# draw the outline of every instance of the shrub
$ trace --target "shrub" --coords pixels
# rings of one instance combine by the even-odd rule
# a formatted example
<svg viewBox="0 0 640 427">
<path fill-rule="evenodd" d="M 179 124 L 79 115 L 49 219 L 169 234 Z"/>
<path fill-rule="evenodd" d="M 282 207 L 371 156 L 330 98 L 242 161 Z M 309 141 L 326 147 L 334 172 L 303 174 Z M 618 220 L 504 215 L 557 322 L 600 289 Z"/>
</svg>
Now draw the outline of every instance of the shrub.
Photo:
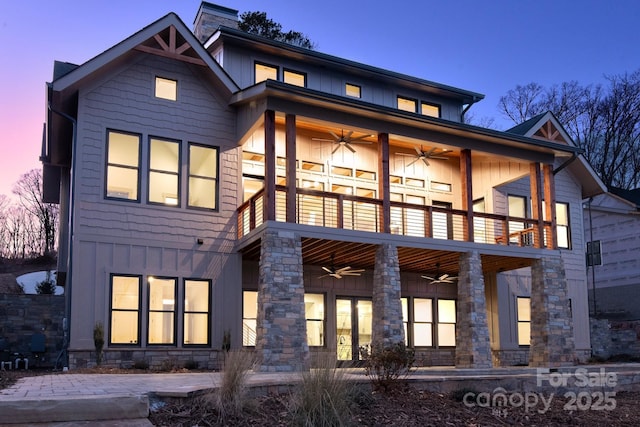
<svg viewBox="0 0 640 427">
<path fill-rule="evenodd" d="M 102 361 L 104 341 L 104 330 L 102 322 L 97 322 L 94 327 L 93 334 L 94 344 L 96 352 L 96 364 L 101 366 Z"/>
<path fill-rule="evenodd" d="M 54 295 L 56 290 L 56 284 L 54 281 L 50 280 L 45 280 L 38 283 L 37 282 L 35 289 L 37 294 L 44 295 Z"/>
<path fill-rule="evenodd" d="M 407 348 L 404 342 L 385 346 L 381 345 L 373 346 L 370 354 L 364 354 L 365 362 L 365 372 L 371 379 L 376 390 L 380 389 L 386 391 L 399 384 L 400 380 L 405 378 L 410 372 L 415 360 L 415 354 L 413 349 Z"/>
<path fill-rule="evenodd" d="M 356 388 L 353 384 L 344 378 L 345 370 L 336 368 L 334 358 L 319 358 L 319 367 L 303 373 L 300 384 L 292 396 L 291 405 L 291 415 L 296 425 L 305 426 L 341 426 L 346 424 L 351 414 L 351 407 L 354 400 Z"/>
<path fill-rule="evenodd" d="M 217 403 L 218 412 L 221 418 L 231 415 L 237 415 L 242 411 L 246 389 L 246 378 L 249 371 L 253 366 L 254 363 L 253 354 L 249 352 L 240 350 L 229 351 L 226 357 L 221 377 L 221 383 L 218 390 Z"/>
</svg>

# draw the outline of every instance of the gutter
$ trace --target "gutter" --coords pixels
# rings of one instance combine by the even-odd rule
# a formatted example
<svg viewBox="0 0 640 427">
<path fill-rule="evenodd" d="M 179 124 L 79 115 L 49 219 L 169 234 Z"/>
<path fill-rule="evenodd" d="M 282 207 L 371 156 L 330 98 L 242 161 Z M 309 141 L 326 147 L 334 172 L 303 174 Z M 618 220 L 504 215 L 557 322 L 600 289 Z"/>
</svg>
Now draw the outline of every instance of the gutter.
<svg viewBox="0 0 640 427">
<path fill-rule="evenodd" d="M 59 360 L 64 357 L 64 368 L 68 368 L 68 350 L 70 338 L 70 322 L 72 295 L 72 280 L 73 264 L 72 260 L 74 236 L 74 212 L 75 208 L 74 173 L 76 169 L 76 156 L 77 122 L 75 118 L 63 112 L 53 109 L 49 101 L 48 108 L 52 113 L 57 114 L 68 120 L 72 123 L 72 159 L 70 172 L 69 191 L 69 211 L 67 220 L 69 229 L 69 237 L 67 253 L 67 269 L 65 283 L 65 316 L 63 320 L 63 330 L 64 334 L 63 347 L 56 360 L 54 368 L 56 368 Z"/>
</svg>

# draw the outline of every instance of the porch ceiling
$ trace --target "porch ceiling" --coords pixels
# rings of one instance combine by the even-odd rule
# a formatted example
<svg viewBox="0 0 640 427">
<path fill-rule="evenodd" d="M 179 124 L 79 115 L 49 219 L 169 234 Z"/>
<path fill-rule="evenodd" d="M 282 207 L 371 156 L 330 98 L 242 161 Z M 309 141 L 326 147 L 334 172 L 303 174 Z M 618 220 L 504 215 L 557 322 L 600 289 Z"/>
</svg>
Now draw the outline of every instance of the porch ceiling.
<svg viewBox="0 0 640 427">
<path fill-rule="evenodd" d="M 327 266 L 331 263 L 331 256 L 334 255 L 334 263 L 336 267 L 350 266 L 356 268 L 373 269 L 377 245 L 369 243 L 362 243 L 315 238 L 302 237 L 303 264 Z M 430 273 L 436 272 L 436 264 L 440 265 L 438 270 L 442 273 L 457 275 L 460 252 L 397 246 L 401 272 Z M 500 272 L 530 266 L 533 259 L 519 257 L 499 255 L 483 254 L 481 256 L 484 272 Z M 243 259 L 259 261 L 260 255 L 260 240 L 257 239 L 242 250 Z"/>
</svg>

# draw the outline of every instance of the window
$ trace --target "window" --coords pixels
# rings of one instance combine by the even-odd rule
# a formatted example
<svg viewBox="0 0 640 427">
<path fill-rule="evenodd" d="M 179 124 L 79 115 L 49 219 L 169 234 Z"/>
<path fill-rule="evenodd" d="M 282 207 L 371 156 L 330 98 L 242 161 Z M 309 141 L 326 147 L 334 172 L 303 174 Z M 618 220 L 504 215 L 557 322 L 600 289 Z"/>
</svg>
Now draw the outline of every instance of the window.
<svg viewBox="0 0 640 427">
<path fill-rule="evenodd" d="M 106 197 L 111 198 L 139 201 L 139 190 L 140 150 L 140 135 L 126 133 L 115 131 L 108 131 L 107 138 L 107 156 Z"/>
<path fill-rule="evenodd" d="M 530 245 L 532 242 L 531 233 L 520 235 L 515 232 L 525 230 L 526 226 L 525 222 L 515 221 L 509 221 L 508 225 L 510 234 L 509 243 L 514 243 L 520 245 Z M 512 217 L 526 218 L 527 214 L 527 198 L 523 196 L 508 195 L 508 215 Z"/>
<path fill-rule="evenodd" d="M 448 183 L 444 183 L 435 181 L 430 181 L 430 189 L 436 191 L 448 192 L 452 192 L 452 185 Z"/>
<path fill-rule="evenodd" d="M 218 164 L 218 149 L 213 147 L 207 147 L 195 144 L 189 144 L 189 170 L 188 193 L 188 206 L 209 209 L 217 209 Z"/>
<path fill-rule="evenodd" d="M 417 101 L 414 99 L 406 98 L 398 95 L 397 100 L 397 108 L 400 110 L 411 112 L 415 113 L 417 110 Z"/>
<path fill-rule="evenodd" d="M 159 139 L 157 138 L 150 138 L 149 153 L 149 188 L 148 201 L 151 203 L 156 203 L 175 206 L 179 205 L 179 184 L 180 146 L 179 142 Z"/>
<path fill-rule="evenodd" d="M 518 345 L 530 345 L 531 324 L 530 301 L 530 297 L 516 297 L 517 303 L 517 325 L 518 341 Z"/>
<path fill-rule="evenodd" d="M 587 266 L 591 266 L 602 265 L 602 258 L 601 243 L 600 239 L 595 241 L 587 242 L 587 252 L 586 254 Z"/>
<path fill-rule="evenodd" d="M 274 80 L 278 80 L 278 67 L 273 66 L 271 65 L 263 64 L 256 62 L 254 67 L 255 73 L 255 83 L 259 83 L 268 79 Z"/>
<path fill-rule="evenodd" d="M 171 345 L 175 344 L 175 319 L 176 279 L 170 278 L 161 278 L 149 277 L 148 281 L 149 289 L 148 338 L 148 344 L 166 344 Z"/>
<path fill-rule="evenodd" d="M 413 298 L 413 315 L 414 319 L 413 326 L 413 342 L 414 346 L 433 346 L 433 324 L 432 299 L 420 298 Z"/>
<path fill-rule="evenodd" d="M 243 330 L 242 334 L 243 346 L 255 346 L 257 329 L 258 293 L 257 291 L 243 291 Z"/>
<path fill-rule="evenodd" d="M 347 96 L 358 98 L 361 98 L 361 87 L 357 85 L 346 83 L 345 86 L 345 92 Z"/>
<path fill-rule="evenodd" d="M 559 248 L 565 248 L 569 249 L 571 246 L 570 234 L 569 219 L 569 203 L 564 203 L 556 202 L 556 219 L 557 241 Z"/>
<path fill-rule="evenodd" d="M 456 340 L 455 332 L 456 326 L 456 304 L 455 300 L 438 299 L 437 303 L 438 313 L 438 323 L 437 327 L 438 343 L 439 346 L 456 346 Z"/>
<path fill-rule="evenodd" d="M 188 279 L 184 281 L 184 311 L 183 344 L 188 345 L 205 345 L 209 344 L 209 323 L 210 301 L 210 281 L 206 280 L 198 280 Z"/>
<path fill-rule="evenodd" d="M 175 101 L 177 100 L 177 81 L 160 77 L 155 77 L 155 97 L 168 100 Z"/>
<path fill-rule="evenodd" d="M 109 344 L 139 344 L 139 326 L 141 278 L 138 276 L 129 276 L 111 275 L 111 305 L 110 309 L 111 315 Z"/>
<path fill-rule="evenodd" d="M 401 299 L 401 306 L 403 321 L 405 343 L 408 347 L 410 340 L 409 341 L 408 329 L 409 323 L 408 302 L 408 298 L 404 297 L 402 298 Z"/>
<path fill-rule="evenodd" d="M 284 82 L 293 85 L 302 87 L 306 87 L 306 74 L 293 71 L 289 70 L 284 70 L 283 74 L 283 78 Z"/>
<path fill-rule="evenodd" d="M 324 332 L 325 314 L 325 302 L 323 294 L 315 294 L 305 293 L 304 296 L 305 312 L 307 332 L 307 342 L 309 346 L 323 346 L 325 336 Z"/>
<path fill-rule="evenodd" d="M 424 102 L 422 102 L 421 105 L 421 114 L 427 116 L 439 118 L 440 116 L 440 106 L 436 104 L 432 104 Z"/>
</svg>

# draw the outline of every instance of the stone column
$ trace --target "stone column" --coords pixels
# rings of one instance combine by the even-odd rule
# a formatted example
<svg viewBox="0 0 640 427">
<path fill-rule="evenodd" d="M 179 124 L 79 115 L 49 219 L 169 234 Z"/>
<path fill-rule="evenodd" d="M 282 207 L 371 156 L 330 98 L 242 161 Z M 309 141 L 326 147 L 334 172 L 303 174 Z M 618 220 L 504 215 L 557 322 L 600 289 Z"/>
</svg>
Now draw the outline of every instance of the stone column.
<svg viewBox="0 0 640 427">
<path fill-rule="evenodd" d="M 304 297 L 302 249 L 300 237 L 291 232 L 275 231 L 266 230 L 261 241 L 261 252 L 259 270 L 258 309 L 256 349 L 256 371 L 267 372 L 287 372 L 309 370 L 309 350 L 307 342 Z"/>
<path fill-rule="evenodd" d="M 478 250 L 460 254 L 459 269 L 457 311 L 455 364 L 460 368 L 492 368 L 492 362 L 487 315 L 484 281 L 481 259 Z"/>
<path fill-rule="evenodd" d="M 567 291 L 567 286 L 564 265 L 560 256 L 534 260 L 531 270 L 532 279 L 531 300 L 531 334 L 529 358 L 529 366 L 536 367 L 546 367 L 569 366 L 575 363 L 575 347 L 573 333 L 573 326 Z"/>
<path fill-rule="evenodd" d="M 372 323 L 372 347 L 380 346 L 384 347 L 399 343 L 404 343 L 404 328 L 403 323 L 400 291 L 401 291 L 400 273 L 397 249 L 393 244 L 383 244 L 377 247 L 375 260 L 372 301 L 373 318 Z"/>
</svg>

